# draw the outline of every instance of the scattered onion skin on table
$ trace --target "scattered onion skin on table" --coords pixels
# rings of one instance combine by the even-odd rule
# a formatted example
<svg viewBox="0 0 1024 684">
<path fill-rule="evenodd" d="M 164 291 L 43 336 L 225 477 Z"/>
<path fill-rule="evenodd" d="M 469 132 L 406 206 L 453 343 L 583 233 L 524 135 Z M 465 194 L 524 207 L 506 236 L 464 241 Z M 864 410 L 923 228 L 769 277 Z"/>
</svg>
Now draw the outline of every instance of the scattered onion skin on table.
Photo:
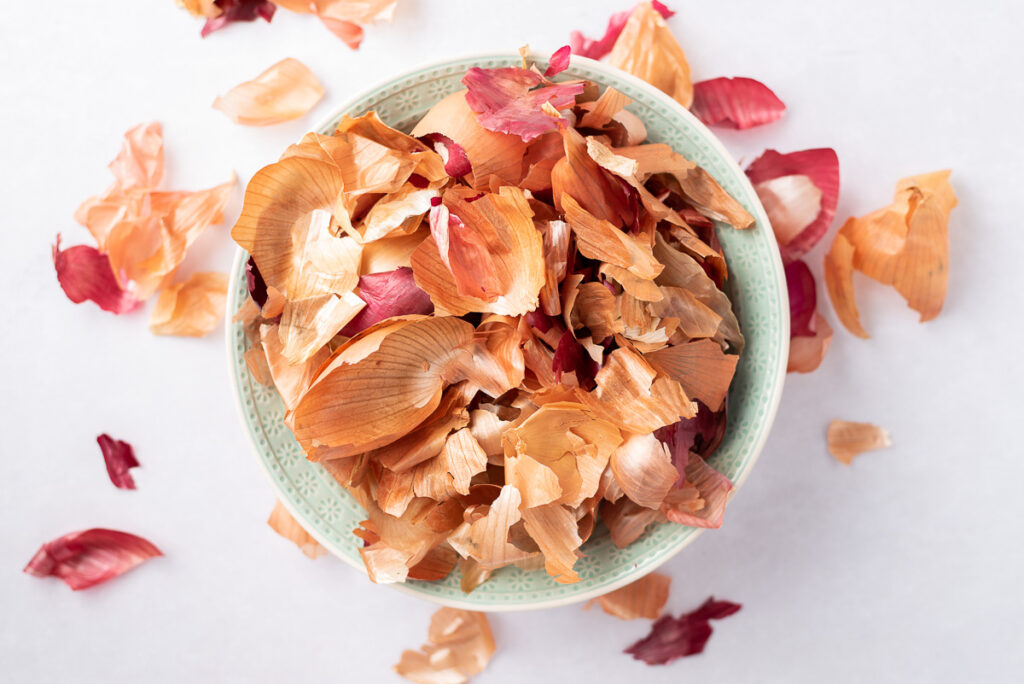
<svg viewBox="0 0 1024 684">
<path fill-rule="evenodd" d="M 745 77 L 726 78 L 721 77 L 695 83 L 691 111 L 700 121 L 710 126 L 720 125 L 742 130 L 770 123 L 780 119 L 786 110 L 785 105 L 772 90 L 762 83 L 754 79 Z"/>
<path fill-rule="evenodd" d="M 92 300 L 105 310 L 124 314 L 137 308 L 144 299 L 159 291 L 165 304 L 153 328 L 208 332 L 217 322 L 197 324 L 188 320 L 207 316 L 202 307 L 178 306 L 178 299 L 198 284 L 193 280 L 171 285 L 175 271 L 183 258 L 185 249 L 171 249 L 165 244 L 141 264 L 125 255 L 134 255 L 133 231 L 154 216 L 133 215 L 132 203 L 156 190 L 162 175 L 162 140 L 158 123 L 127 132 L 125 150 L 110 166 L 118 180 L 106 194 L 86 202 L 75 216 L 93 232 L 99 248 L 81 245 L 61 250 L 59 236 L 53 256 L 60 284 L 73 302 Z M 893 205 L 859 219 L 850 219 L 836 237 L 825 263 L 828 289 L 841 320 L 857 336 L 868 336 L 859 321 L 850 280 L 857 269 L 882 282 L 894 285 L 924 321 L 936 317 L 944 302 L 948 259 L 948 217 L 956 202 L 946 171 L 905 179 L 899 183 Z M 693 97 L 693 112 L 706 123 L 744 128 L 776 120 L 786 109 L 770 89 L 751 78 L 717 79 L 691 84 L 685 58 L 663 23 L 673 13 L 656 1 L 613 16 L 603 40 L 590 42 L 574 31 L 573 40 L 577 53 L 599 58 L 613 50 L 619 36 L 625 33 L 628 42 L 640 43 L 653 35 L 655 48 L 670 56 L 668 69 L 660 68 L 647 74 L 625 47 L 612 57 L 614 63 L 656 84 L 685 105 Z M 142 538 L 112 530 L 94 529 L 63 536 L 43 546 L 24 571 L 37 576 L 57 576 L 77 591 L 113 578 L 162 552 Z M 831 224 L 838 187 L 838 166 L 834 194 L 808 173 L 790 172 L 755 183 L 772 219 L 787 262 L 787 274 L 806 270 L 797 253 L 812 248 Z M 463 680 L 483 668 L 495 648 L 484 615 L 442 608 L 431 625 L 430 644 L 395 668 L 415 681 L 418 667 L 431 682 L 435 670 Z M 292 406 L 299 400 L 302 391 L 337 354 L 331 342 L 297 365 L 283 357 L 274 327 L 279 326 L 286 300 L 280 291 L 264 285 L 265 298 L 241 313 L 253 346 L 245 358 L 257 380 L 292 388 Z M 677 619 L 666 617 L 656 622 L 651 635 L 626 651 L 652 664 L 700 651 L 710 633 L 709 619 L 723 617 L 739 609 L 739 605 L 710 600 L 698 610 Z M 793 321 L 799 321 L 791 343 L 790 369 L 806 373 L 820 365 L 833 333 L 817 309 L 812 277 L 809 295 L 805 277 L 801 278 Z M 362 23 L 391 19 L 395 1 L 372 3 L 314 2 L 278 2 L 288 9 L 317 15 L 325 26 L 355 50 L 362 39 Z M 157 203 L 169 217 L 179 209 L 189 225 L 177 226 L 177 237 L 186 236 L 186 247 L 208 224 L 219 222 L 219 212 L 234 184 L 233 180 L 185 202 L 179 202 L 193 193 L 163 193 Z M 668 578 L 656 573 L 598 599 L 605 611 L 622 618 L 657 616 L 667 599 Z M 179 0 L 191 13 L 208 19 L 203 35 L 236 21 L 271 19 L 277 6 L 265 0 Z M 362 254 L 363 262 L 394 265 L 394 269 L 361 274 L 357 292 L 370 296 L 374 276 L 381 276 L 378 297 L 385 312 L 391 299 L 387 288 L 407 285 L 410 237 L 415 231 L 373 254 Z M 829 449 L 837 459 L 847 464 L 862 451 L 890 445 L 887 431 L 871 424 L 833 421 L 828 430 Z M 452 547 L 441 545 L 430 550 L 408 573 L 409 578 L 440 579 L 458 564 L 463 571 L 463 587 L 469 592 L 490 574 L 474 557 L 459 558 Z M 539 325 L 531 321 L 533 339 L 552 352 L 552 373 L 575 373 L 579 382 L 586 377 L 584 363 L 595 347 L 576 343 L 569 321 L 553 349 L 545 335 L 553 324 L 546 320 Z M 623 144 L 635 145 L 642 141 L 642 123 L 630 120 L 620 103 L 604 121 L 594 115 L 596 102 L 583 102 L 579 114 Z M 101 435 L 100 442 L 112 483 L 119 487 L 135 489 L 128 469 L 138 465 L 129 444 Z M 313 558 L 327 553 L 278 504 L 268 523 Z M 519 408 L 511 405 L 492 411 L 477 408 L 472 411 L 480 438 L 474 435 L 472 418 L 460 432 L 485 445 L 495 423 L 509 423 L 500 416 L 502 409 Z M 599 488 L 613 497 L 604 503 L 627 502 L 640 517 L 661 514 L 625 498 L 609 467 L 602 475 Z M 493 491 L 474 490 L 473 475 L 465 488 L 482 502 L 469 517 L 486 518 L 501 496 Z M 356 472 L 360 464 L 339 465 L 347 459 L 328 459 L 323 463 L 336 477 L 350 481 L 368 474 Z M 136 225 L 124 235 L 115 235 L 107 245 L 112 215 L 125 210 Z M 615 317 L 599 307 L 587 311 L 586 328 L 602 324 L 615 328 Z M 446 136 L 432 147 L 450 161 L 454 150 L 469 158 L 459 145 Z M 542 186 L 552 169 L 544 167 L 549 158 L 529 167 L 538 171 L 522 182 Z M 366 317 L 374 302 L 367 301 L 358 315 L 369 321 L 353 327 L 368 327 L 392 317 L 378 312 Z M 358 532 L 371 547 L 382 539 L 371 519 Z M 569 50 L 559 50 L 544 78 L 563 70 Z M 509 537 L 523 543 L 523 530 L 530 527 L 522 520 L 508 525 Z M 676 212 L 696 228 L 701 216 L 690 206 Z M 818 205 L 820 234 L 810 230 L 806 219 Z M 447 643 L 442 635 L 451 626 L 466 642 Z M 536 554 L 516 561 L 522 568 L 547 559 Z M 348 4 L 362 6 L 366 13 L 358 17 L 338 8 Z M 222 274 L 200 274 L 220 277 L 217 287 L 207 287 L 211 296 L 223 296 Z M 554 564 L 558 572 L 571 572 L 571 560 L 567 556 Z M 627 485 L 639 499 L 648 489 L 626 479 Z M 551 516 L 534 513 L 535 525 L 551 526 Z M 555 557 L 566 551 L 544 535 Z M 477 190 L 494 190 L 486 175 Z M 587 296 L 602 302 L 607 299 L 590 288 Z M 278 344 L 278 352 L 266 352 L 263 343 Z M 423 310 L 424 293 L 417 288 L 418 308 Z M 622 273 L 617 273 L 636 289 L 639 283 Z M 697 418 L 720 415 L 703 408 Z M 616 272 L 609 268 L 602 275 L 614 282 Z M 544 251 L 556 245 L 545 233 Z M 608 131 L 606 124 L 613 120 L 622 128 Z M 615 93 L 610 88 L 600 99 L 609 101 Z M 523 550 L 505 541 L 514 556 Z M 475 183 L 471 170 L 458 174 Z M 566 525 L 555 537 L 573 534 Z M 677 449 L 667 447 L 678 467 Z M 589 283 L 576 283 L 581 296 Z M 546 301 L 561 303 L 558 292 Z M 401 303 L 400 310 L 417 306 Z M 492 454 L 484 453 L 490 468 Z M 706 265 L 714 257 L 705 253 Z M 466 646 L 471 655 L 459 653 Z M 268 356 L 278 360 L 272 367 Z"/>
<path fill-rule="evenodd" d="M 407 650 L 402 653 L 400 661 L 393 668 L 398 674 L 411 681 L 426 684 L 468 682 L 470 677 L 484 670 L 496 650 L 496 645 L 485 613 L 445 607 L 433 613 L 428 631 L 428 642 L 418 650 Z"/>
<path fill-rule="evenodd" d="M 59 237 L 52 251 L 59 284 L 72 302 L 94 301 L 101 309 L 117 314 L 130 313 L 155 293 L 170 291 L 152 324 L 160 334 L 205 334 L 218 325 L 222 313 L 211 308 L 202 316 L 186 307 L 171 306 L 180 292 L 192 292 L 198 285 L 194 280 L 175 284 L 174 279 L 191 246 L 208 227 L 223 222 L 223 209 L 236 185 L 235 176 L 223 184 L 201 191 L 170 191 L 161 189 L 164 172 L 163 136 L 160 123 L 152 122 L 134 127 L 125 133 L 122 149 L 109 166 L 116 180 L 104 192 L 83 202 L 75 212 L 75 219 L 91 233 L 97 247 L 81 244 L 62 250 Z M 218 273 L 216 277 L 222 280 L 227 277 Z"/>
<path fill-rule="evenodd" d="M 126 441 L 114 439 L 105 433 L 97 436 L 97 441 L 104 459 L 105 466 L 111 483 L 117 488 L 135 490 L 136 486 L 129 469 L 141 466 L 134 453 L 133 447 Z"/>
<path fill-rule="evenodd" d="M 119 576 L 152 558 L 163 555 L 159 549 L 144 538 L 121 531 L 99 528 L 94 528 L 64 535 L 42 545 L 23 571 L 38 578 L 55 577 L 65 582 L 71 589 L 76 591 L 90 588 Z"/>
<path fill-rule="evenodd" d="M 839 230 L 825 259 L 826 286 L 839 319 L 850 332 L 859 337 L 870 337 L 861 323 L 854 295 L 852 275 L 855 269 L 885 285 L 892 285 L 907 302 L 908 306 L 919 313 L 921 322 L 932 320 L 941 312 L 947 288 L 949 257 L 948 223 L 951 211 L 959 203 L 949 180 L 950 170 L 942 170 L 901 179 L 897 184 L 893 203 L 868 215 L 848 219 Z"/>
<path fill-rule="evenodd" d="M 717 528 L 732 484 L 705 463 L 714 448 L 691 454 L 698 438 L 671 439 L 659 430 L 696 420 L 701 409 L 724 429 L 724 402 L 744 340 L 721 286 L 727 276 L 712 218 L 746 230 L 754 219 L 704 171 L 665 145 L 643 145 L 642 127 L 621 114 L 629 98 L 580 80 L 555 82 L 532 66 L 468 70 L 465 91 L 441 100 L 408 135 L 390 128 L 373 113 L 343 119 L 333 135 L 309 134 L 253 177 L 232 237 L 253 256 L 247 270 L 252 297 L 238 314 L 251 345 L 246 361 L 256 378 L 277 385 L 288 408 L 286 422 L 311 460 L 321 462 L 368 512 L 357 534 L 369 577 L 377 583 L 441 577 L 461 564 L 470 590 L 501 566 L 542 567 L 559 582 L 580 581 L 573 567 L 598 518 L 628 526 L 614 541 L 628 544 L 656 519 Z M 650 511 L 640 526 L 629 505 Z M 374 272 L 363 270 L 368 261 L 390 267 Z"/>
<path fill-rule="evenodd" d="M 863 423 L 840 420 L 834 420 L 829 424 L 826 434 L 829 452 L 839 461 L 846 465 L 850 465 L 855 457 L 866 451 L 888 447 L 892 444 L 888 430 L 870 423 Z"/>
<path fill-rule="evenodd" d="M 122 287 L 115 276 L 108 256 L 94 247 L 87 245 L 78 245 L 65 249 L 61 249 L 61 236 L 59 233 L 52 248 L 52 258 L 59 284 L 70 301 L 77 304 L 87 301 L 92 301 L 103 310 L 116 314 L 128 313 L 137 309 L 143 303 L 132 294 Z"/>
<path fill-rule="evenodd" d="M 308 557 L 314 560 L 327 554 L 327 550 L 321 545 L 297 522 L 280 501 L 277 501 L 267 521 L 268 525 L 282 537 L 292 542 Z"/>
<path fill-rule="evenodd" d="M 840 174 L 838 156 L 831 148 L 818 148 L 782 154 L 769 148 L 745 170 L 764 207 L 779 245 L 784 264 L 790 305 L 790 348 L 787 372 L 810 373 L 818 368 L 830 347 L 833 331 L 829 323 L 817 310 L 817 286 L 813 274 L 802 257 L 823 238 L 832 223 L 838 202 Z"/>
<path fill-rule="evenodd" d="M 212 106 L 226 115 L 237 124 L 249 126 L 264 126 L 273 125 L 300 118 L 309 112 L 323 97 L 324 89 L 310 69 L 300 61 L 293 58 L 286 58 L 276 63 L 251 80 L 239 84 L 223 95 L 216 98 Z"/>
<path fill-rule="evenodd" d="M 381 21 L 388 22 L 392 21 L 397 0 L 273 0 L 182 0 L 176 0 L 177 4 L 185 9 L 193 16 L 206 19 L 200 34 L 203 38 L 236 22 L 252 22 L 258 19 L 271 22 L 278 7 L 294 12 L 316 16 L 324 26 L 353 50 L 358 49 L 361 44 L 364 33 L 363 26 Z"/>
<path fill-rule="evenodd" d="M 650 665 L 665 665 L 679 658 L 701 653 L 712 633 L 711 620 L 719 620 L 734 614 L 740 610 L 742 606 L 733 602 L 717 600 L 710 596 L 699 608 L 676 618 L 669 615 L 664 615 L 653 623 L 649 634 L 626 649 L 626 653 Z"/>
<path fill-rule="evenodd" d="M 652 572 L 639 580 L 589 601 L 584 608 L 588 610 L 596 602 L 605 613 L 623 620 L 629 620 L 642 618 L 654 620 L 661 616 L 668 599 L 671 581 L 671 577 L 657 572 Z"/>
<path fill-rule="evenodd" d="M 161 291 L 155 307 L 151 315 L 150 330 L 157 335 L 196 337 L 204 336 L 216 328 L 224 314 L 229 279 L 225 273 L 208 272 L 194 274 L 185 281 L 173 284 Z"/>
</svg>

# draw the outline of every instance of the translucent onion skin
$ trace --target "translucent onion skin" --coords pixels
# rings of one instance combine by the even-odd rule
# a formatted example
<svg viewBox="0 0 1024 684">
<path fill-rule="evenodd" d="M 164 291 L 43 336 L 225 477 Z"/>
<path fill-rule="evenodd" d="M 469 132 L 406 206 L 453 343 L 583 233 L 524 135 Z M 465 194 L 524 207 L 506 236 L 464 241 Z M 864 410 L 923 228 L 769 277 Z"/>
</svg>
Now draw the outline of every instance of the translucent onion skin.
<svg viewBox="0 0 1024 684">
<path fill-rule="evenodd" d="M 38 577 L 58 577 L 74 590 L 82 590 L 101 584 L 122 574 L 155 557 L 163 555 L 159 549 L 146 539 L 129 533 L 104 528 L 94 528 L 64 535 L 44 544 L 24 569 L 25 573 Z"/>
</svg>

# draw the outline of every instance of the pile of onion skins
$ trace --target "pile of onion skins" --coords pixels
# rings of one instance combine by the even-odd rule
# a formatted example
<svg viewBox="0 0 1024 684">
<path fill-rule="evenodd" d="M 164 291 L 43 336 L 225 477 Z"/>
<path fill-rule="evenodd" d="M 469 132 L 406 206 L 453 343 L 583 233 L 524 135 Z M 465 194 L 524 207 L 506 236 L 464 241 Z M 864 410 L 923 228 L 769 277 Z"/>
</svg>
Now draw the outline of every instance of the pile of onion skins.
<svg viewBox="0 0 1024 684">
<path fill-rule="evenodd" d="M 560 583 L 579 581 L 574 565 L 600 519 L 618 546 L 626 547 L 657 521 L 718 528 L 732 484 L 706 462 L 724 434 L 727 393 L 744 341 L 724 287 L 728 270 L 715 234 L 715 220 L 742 230 L 753 226 L 753 218 L 702 169 L 665 145 L 645 143 L 646 131 L 622 93 L 584 81 L 555 81 L 524 63 L 523 67 L 468 70 L 463 82 L 468 88 L 438 101 L 409 135 L 390 128 L 373 113 L 342 120 L 332 135 L 309 134 L 252 178 L 232 237 L 249 252 L 250 299 L 238 314 L 250 340 L 246 360 L 255 379 L 275 386 L 287 408 L 286 422 L 310 459 L 321 463 L 368 511 L 356 533 L 369 577 L 376 582 L 441 579 L 460 567 L 463 591 L 471 591 L 501 567 L 543 568 Z"/>
</svg>

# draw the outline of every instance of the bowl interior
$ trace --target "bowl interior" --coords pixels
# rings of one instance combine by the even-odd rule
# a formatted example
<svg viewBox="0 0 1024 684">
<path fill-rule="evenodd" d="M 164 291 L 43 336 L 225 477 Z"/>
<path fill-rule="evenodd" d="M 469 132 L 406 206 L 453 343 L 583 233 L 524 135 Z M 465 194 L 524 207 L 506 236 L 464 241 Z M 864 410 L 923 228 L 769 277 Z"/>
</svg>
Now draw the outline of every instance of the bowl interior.
<svg viewBox="0 0 1024 684">
<path fill-rule="evenodd" d="M 628 108 L 645 122 L 651 142 L 665 142 L 703 167 L 758 220 L 755 229 L 740 231 L 721 225 L 719 233 L 730 271 L 730 295 L 747 341 L 729 396 L 729 424 L 725 439 L 710 462 L 738 485 L 745 479 L 768 434 L 781 391 L 788 351 L 788 307 L 784 277 L 776 243 L 762 208 L 745 176 L 714 136 L 674 101 L 637 79 L 593 61 L 574 57 L 564 77 L 590 79 L 604 86 L 611 85 L 634 100 Z M 284 504 L 304 527 L 328 549 L 358 569 L 364 569 L 358 551 L 362 543 L 351 532 L 365 516 L 361 506 L 318 464 L 309 462 L 283 421 L 284 409 L 275 390 L 254 382 L 242 357 L 247 348 L 241 325 L 233 322 L 228 331 L 230 373 L 243 418 L 259 460 Z M 616 549 L 601 526 L 582 549 L 585 555 L 575 566 L 582 581 L 568 585 L 558 584 L 544 572 L 504 568 L 468 596 L 460 590 L 458 572 L 439 582 L 410 581 L 396 588 L 440 603 L 487 611 L 531 609 L 571 603 L 602 594 L 650 572 L 695 538 L 700 529 L 665 523 L 653 527 L 627 549 Z M 420 69 L 394 79 L 348 103 L 320 131 L 329 133 L 344 114 L 358 115 L 373 109 L 390 125 L 407 130 L 440 98 L 463 87 L 459 81 L 470 66 L 495 67 L 519 64 L 518 54 L 498 54 L 458 59 Z M 234 313 L 247 297 L 244 273 L 245 252 L 237 254 L 227 308 Z"/>
</svg>

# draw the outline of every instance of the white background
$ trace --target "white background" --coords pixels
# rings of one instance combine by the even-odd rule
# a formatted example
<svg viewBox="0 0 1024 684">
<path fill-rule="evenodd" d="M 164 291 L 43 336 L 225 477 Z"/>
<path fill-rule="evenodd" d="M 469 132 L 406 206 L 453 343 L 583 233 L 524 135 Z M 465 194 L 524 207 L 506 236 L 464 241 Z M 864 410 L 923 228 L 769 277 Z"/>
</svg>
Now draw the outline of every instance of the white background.
<svg viewBox="0 0 1024 684">
<path fill-rule="evenodd" d="M 7 2 L 0 26 L 0 280 L 4 317 L 0 362 L 3 442 L 0 468 L 0 680 L 16 682 L 391 682 L 400 650 L 422 644 L 432 605 L 369 582 L 334 557 L 311 562 L 263 524 L 275 498 L 254 460 L 232 404 L 220 331 L 203 340 L 152 337 L 144 313 L 119 317 L 67 301 L 56 283 L 48 251 L 58 230 L 70 245 L 90 238 L 70 217 L 80 200 L 105 188 L 122 132 L 142 120 L 164 121 L 169 187 L 195 189 L 222 182 L 235 169 L 243 181 L 352 93 L 421 63 L 486 50 L 560 47 L 573 27 L 600 34 L 608 15 L 630 0 L 477 2 L 446 0 L 400 0 L 395 23 L 368 29 L 363 49 L 352 53 L 313 19 L 279 11 L 272 24 L 237 25 L 201 41 L 198 23 L 168 0 Z M 660 668 L 646 667 L 620 652 L 649 629 L 646 621 L 625 622 L 577 607 L 492 618 L 500 650 L 478 682 L 1011 682 L 1024 677 L 1021 397 L 1024 373 L 1018 350 L 1022 332 L 1022 90 L 1021 5 L 1015 2 L 675 2 L 671 23 L 699 80 L 727 74 L 757 77 L 774 88 L 790 108 L 783 121 L 754 131 L 722 133 L 728 148 L 748 162 L 768 146 L 784 151 L 832 145 L 842 162 L 839 220 L 887 204 L 898 177 L 950 166 L 961 205 L 952 214 L 949 296 L 940 318 L 922 326 L 895 292 L 860 278 L 857 291 L 871 341 L 857 340 L 840 328 L 826 301 L 821 308 L 837 330 L 831 353 L 818 373 L 789 377 L 777 423 L 753 475 L 728 509 L 723 529 L 707 533 L 664 567 L 673 578 L 669 610 L 690 610 L 710 594 L 744 603 L 742 612 L 718 624 L 704 654 Z M 19 573 L 40 544 L 64 532 L 105 525 L 143 534 L 167 554 L 115 581 L 84 593 Z M 216 95 L 289 55 L 309 64 L 329 93 L 313 114 L 298 122 L 268 129 L 239 128 L 209 106 Z M 874 421 L 890 428 L 896 445 L 842 467 L 825 452 L 824 427 L 833 418 Z M 135 471 L 139 491 L 118 491 L 108 481 L 94 437 L 102 431 L 133 442 L 143 467 Z M 210 230 L 190 257 L 186 270 L 227 269 L 232 251 L 226 226 Z M 823 244 L 808 259 L 820 278 Z M 240 189 L 227 212 L 231 221 L 240 207 Z"/>
</svg>

